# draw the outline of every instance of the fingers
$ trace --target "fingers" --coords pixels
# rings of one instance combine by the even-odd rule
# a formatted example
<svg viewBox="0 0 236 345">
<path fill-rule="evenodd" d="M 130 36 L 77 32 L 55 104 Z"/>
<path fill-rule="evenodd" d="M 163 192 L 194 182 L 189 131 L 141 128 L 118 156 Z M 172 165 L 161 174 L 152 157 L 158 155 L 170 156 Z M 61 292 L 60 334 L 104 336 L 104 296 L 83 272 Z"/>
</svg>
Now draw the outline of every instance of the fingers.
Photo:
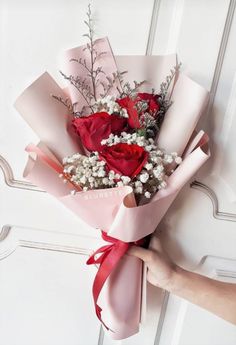
<svg viewBox="0 0 236 345">
<path fill-rule="evenodd" d="M 151 255 L 151 251 L 147 249 L 137 246 L 133 246 L 128 250 L 127 254 L 130 255 L 137 257 L 141 259 L 145 262 L 146 262 L 150 261 Z"/>
<path fill-rule="evenodd" d="M 163 251 L 163 249 L 160 240 L 157 236 L 153 236 L 150 243 L 149 248 L 150 249 L 146 249 L 142 247 L 136 246 L 135 245 L 130 248 L 127 253 L 129 255 L 131 255 L 139 258 L 146 262 L 151 261 L 152 258 L 154 253 L 159 253 L 160 255 Z"/>
</svg>

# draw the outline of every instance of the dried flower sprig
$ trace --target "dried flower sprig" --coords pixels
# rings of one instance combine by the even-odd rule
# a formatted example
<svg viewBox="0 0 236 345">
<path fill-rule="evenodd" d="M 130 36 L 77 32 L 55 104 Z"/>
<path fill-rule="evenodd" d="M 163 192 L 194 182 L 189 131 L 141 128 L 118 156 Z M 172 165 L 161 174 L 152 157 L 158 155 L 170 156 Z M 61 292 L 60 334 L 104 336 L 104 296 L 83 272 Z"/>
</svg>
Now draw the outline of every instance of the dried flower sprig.
<svg viewBox="0 0 236 345">
<path fill-rule="evenodd" d="M 127 96 L 131 98 L 135 98 L 141 87 L 142 86 L 146 83 L 146 80 L 139 82 L 138 82 L 134 80 L 133 83 L 134 84 L 133 87 L 131 86 L 130 82 L 124 82 L 123 79 L 119 79 L 122 88 L 122 92 L 120 93 L 120 97 L 122 98 Z"/>
<path fill-rule="evenodd" d="M 71 102 L 69 98 L 65 98 L 65 100 L 63 97 L 51 94 L 52 99 L 53 98 L 64 105 L 68 110 L 68 111 L 70 114 L 74 114 L 74 107 L 71 103 Z"/>
<path fill-rule="evenodd" d="M 118 85 L 120 84 L 122 90 L 120 90 L 119 86 L 116 86 L 116 88 L 120 95 L 123 93 L 123 89 L 121 83 L 121 82 L 123 79 L 123 75 L 127 73 L 127 71 L 120 72 L 118 71 L 113 73 L 112 72 L 112 77 L 106 76 L 107 83 L 105 83 L 102 81 L 99 83 L 102 85 L 103 89 L 103 93 L 100 93 L 100 97 L 106 97 L 110 91 L 117 83 L 118 80 Z"/>
<path fill-rule="evenodd" d="M 97 100 L 98 96 L 103 98 L 107 96 L 112 88 L 117 84 L 119 85 L 119 81 L 123 78 L 121 77 L 127 72 L 115 72 L 110 76 L 105 76 L 102 81 L 99 77 L 101 74 L 105 75 L 105 73 L 102 66 L 98 66 L 97 61 L 107 52 L 99 52 L 96 48 L 96 42 L 94 39 L 94 32 L 92 16 L 91 7 L 89 3 L 88 7 L 87 18 L 84 22 L 88 29 L 88 33 L 82 35 L 88 38 L 88 42 L 83 50 L 89 50 L 90 60 L 89 65 L 86 59 L 78 58 L 74 58 L 69 61 L 76 62 L 86 70 L 87 74 L 87 78 L 83 78 L 83 79 L 79 76 L 68 76 L 62 72 L 60 72 L 64 78 L 72 84 L 76 88 L 83 98 L 90 109 L 91 113 L 94 113 L 94 104 Z M 77 112 L 76 116 L 80 116 L 84 114 L 85 107 L 79 112 Z M 97 94 L 99 85 L 101 85 L 103 90 L 99 95 Z"/>
<path fill-rule="evenodd" d="M 91 93 L 91 88 L 89 84 L 87 82 L 86 78 L 82 78 L 78 76 L 76 76 L 76 77 L 72 75 L 68 76 L 66 75 L 61 71 L 60 70 L 61 75 L 65 78 L 64 79 L 69 81 L 78 91 L 86 103 L 88 108 L 90 108 L 90 109 L 93 114 L 93 109 L 91 103 L 93 97 Z M 84 106 L 80 113 L 78 114 L 80 115 L 82 114 L 85 108 Z"/>
<path fill-rule="evenodd" d="M 173 69 L 170 70 L 170 74 L 167 76 L 165 81 L 161 83 L 160 87 L 160 91 L 158 99 L 159 105 L 160 103 L 160 108 L 157 114 L 156 115 L 156 124 L 157 130 L 159 130 L 164 119 L 165 114 L 169 108 L 172 104 L 173 103 L 171 99 L 173 89 L 173 87 L 171 92 L 169 92 L 170 87 L 172 84 L 174 80 L 178 75 L 181 66 L 181 62 L 178 62 L 177 57 L 176 58 L 176 64 Z"/>
<path fill-rule="evenodd" d="M 84 100 L 91 113 L 94 113 L 94 104 L 99 97 L 103 98 L 107 96 L 113 87 L 115 86 L 121 97 L 128 96 L 133 97 L 138 91 L 139 87 L 143 85 L 145 81 L 139 82 L 134 81 L 134 87 L 131 87 L 129 82 L 124 83 L 123 77 L 128 71 L 119 71 L 113 72 L 111 76 L 106 75 L 104 79 L 98 78 L 101 74 L 105 75 L 102 66 L 98 66 L 97 61 L 107 52 L 99 52 L 96 48 L 96 42 L 94 39 L 95 31 L 94 31 L 91 8 L 90 4 L 88 4 L 87 18 L 84 22 L 88 29 L 87 33 L 83 34 L 84 37 L 88 38 L 88 42 L 83 50 L 89 50 L 90 60 L 89 64 L 86 59 L 78 58 L 72 58 L 69 62 L 76 62 L 86 70 L 87 74 L 87 78 L 82 78 L 79 76 L 67 75 L 61 71 L 60 72 L 64 79 L 76 88 Z M 85 105 L 81 111 L 75 111 L 76 107 L 76 103 L 72 108 L 68 106 L 68 102 L 61 97 L 53 95 L 53 97 L 67 107 L 70 113 L 75 116 L 79 116 L 84 115 L 86 107 Z M 99 85 L 102 87 L 103 91 L 97 94 Z"/>
</svg>

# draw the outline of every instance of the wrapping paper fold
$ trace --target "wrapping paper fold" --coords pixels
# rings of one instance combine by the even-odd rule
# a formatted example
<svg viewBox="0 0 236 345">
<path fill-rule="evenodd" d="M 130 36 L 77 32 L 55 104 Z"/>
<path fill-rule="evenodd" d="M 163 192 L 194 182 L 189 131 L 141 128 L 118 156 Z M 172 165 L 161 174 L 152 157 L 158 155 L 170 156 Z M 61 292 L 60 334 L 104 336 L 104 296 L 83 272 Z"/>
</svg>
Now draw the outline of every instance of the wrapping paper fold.
<svg viewBox="0 0 236 345">
<path fill-rule="evenodd" d="M 29 159 L 24 172 L 24 177 L 56 197 L 67 207 L 87 223 L 93 227 L 105 230 L 109 235 L 125 242 L 131 242 L 139 240 L 154 231 L 182 187 L 197 171 L 209 157 L 208 143 L 208 136 L 202 131 L 193 136 L 195 127 L 208 99 L 208 92 L 185 75 L 180 74 L 174 86 L 172 95 L 173 103 L 166 115 L 157 142 L 158 146 L 169 152 L 177 151 L 183 157 L 183 161 L 175 170 L 168 180 L 167 188 L 158 192 L 148 204 L 137 206 L 131 187 L 124 187 L 83 192 L 79 192 L 74 195 L 69 194 L 75 188 L 69 184 L 64 184 L 53 166 L 34 153 L 29 153 Z M 63 91 L 48 73 L 45 73 L 23 92 L 16 101 L 15 107 L 38 135 L 40 140 L 39 149 L 60 166 L 64 156 L 83 151 L 78 138 L 71 132 L 70 119 L 63 105 L 51 98 L 50 94 L 63 95 Z M 107 281 L 100 298 L 100 302 L 104 322 L 115 332 L 110 332 L 111 337 L 115 339 L 122 339 L 138 332 L 140 316 L 142 264 L 140 260 L 132 257 L 124 256 L 120 262 L 118 267 L 111 275 Z M 175 64 L 176 59 L 175 55 L 146 57 L 134 56 L 125 56 L 114 58 L 107 39 L 102 39 L 97 42 L 99 50 L 107 52 L 105 60 L 102 56 L 100 61 L 107 76 L 118 69 L 130 71 L 126 79 L 135 80 L 149 80 L 148 87 L 158 87 L 168 74 Z M 81 57 L 87 58 L 82 46 L 68 51 L 64 55 L 63 72 L 74 75 L 83 74 L 83 70 L 78 70 L 78 64 L 70 59 Z M 81 108 L 84 104 L 77 92 L 69 85 L 68 90 L 72 102 Z"/>
<path fill-rule="evenodd" d="M 23 117 L 24 119 L 35 132 L 43 143 L 50 149 L 59 160 L 68 155 L 70 155 L 76 152 L 83 152 L 78 138 L 72 129 L 71 122 L 72 118 L 67 114 L 65 106 L 51 96 L 54 95 L 65 97 L 64 92 L 47 72 L 45 72 L 24 91 L 15 103 L 15 107 Z"/>
</svg>

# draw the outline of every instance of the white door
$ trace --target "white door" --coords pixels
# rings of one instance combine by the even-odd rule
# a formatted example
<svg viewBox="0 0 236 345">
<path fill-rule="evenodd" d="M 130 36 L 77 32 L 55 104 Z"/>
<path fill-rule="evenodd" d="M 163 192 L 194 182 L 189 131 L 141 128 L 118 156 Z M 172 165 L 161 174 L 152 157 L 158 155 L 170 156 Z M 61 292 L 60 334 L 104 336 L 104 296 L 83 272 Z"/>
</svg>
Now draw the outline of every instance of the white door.
<svg viewBox="0 0 236 345">
<path fill-rule="evenodd" d="M 13 108 L 14 100 L 29 83 L 47 69 L 60 84 L 61 80 L 56 65 L 58 53 L 81 43 L 81 36 L 85 31 L 83 21 L 88 1 L 62 0 L 34 1 L 0 0 L 0 109 L 1 113 L 0 154 L 0 166 L 2 170 L 0 177 L 0 219 L 1 223 L 0 244 L 0 325 L 0 344 L 7 345 L 108 345 L 116 343 L 105 336 L 94 314 L 91 292 L 91 287 L 96 268 L 84 265 L 89 253 L 101 243 L 98 232 L 90 228 L 50 196 L 22 180 L 22 173 L 26 159 L 24 148 L 28 142 L 37 141 L 35 135 Z M 211 137 L 212 158 L 191 182 L 183 190 L 161 224 L 163 242 L 171 257 L 179 264 L 219 279 L 236 282 L 236 157 L 234 152 L 236 128 L 236 27 L 235 0 L 135 0 L 101 0 L 91 2 L 95 15 L 98 36 L 108 35 L 115 54 L 122 55 L 166 54 L 177 51 L 186 71 L 191 77 L 211 91 L 211 96 L 207 115 L 199 125 L 208 131 Z M 141 345 L 232 345 L 236 343 L 236 327 L 187 302 L 148 285 L 146 320 L 138 334 L 118 344 Z"/>
</svg>

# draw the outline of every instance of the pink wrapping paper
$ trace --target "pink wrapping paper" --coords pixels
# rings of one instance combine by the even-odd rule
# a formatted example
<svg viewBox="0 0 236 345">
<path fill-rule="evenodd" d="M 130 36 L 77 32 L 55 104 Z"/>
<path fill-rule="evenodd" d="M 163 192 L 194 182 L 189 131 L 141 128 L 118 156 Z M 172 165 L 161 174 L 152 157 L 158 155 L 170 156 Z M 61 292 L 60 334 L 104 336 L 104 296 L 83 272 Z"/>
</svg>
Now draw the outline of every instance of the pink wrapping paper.
<svg viewBox="0 0 236 345">
<path fill-rule="evenodd" d="M 135 199 L 131 187 L 123 187 L 83 192 L 79 192 L 74 195 L 69 194 L 75 188 L 69 184 L 64 184 L 54 169 L 37 155 L 31 153 L 24 172 L 24 177 L 56 197 L 67 207 L 91 226 L 107 231 L 109 235 L 126 242 L 132 242 L 144 237 L 154 231 L 182 187 L 196 172 L 209 157 L 208 136 L 201 130 L 196 136 L 192 135 L 199 118 L 208 99 L 208 92 L 185 75 L 181 74 L 178 79 L 173 90 L 173 104 L 168 110 L 157 141 L 158 145 L 169 152 L 176 151 L 181 155 L 184 151 L 183 161 L 169 178 L 167 188 L 158 192 L 148 204 L 136 206 Z M 61 159 L 65 156 L 82 150 L 78 138 L 73 135 L 69 137 L 70 130 L 70 118 L 63 105 L 51 98 L 50 94 L 62 95 L 63 91 L 47 73 L 45 73 L 20 95 L 15 104 L 16 108 L 37 134 L 42 142 L 39 146 L 49 156 L 60 164 Z M 141 297 L 141 279 L 142 265 L 140 260 L 125 255 L 117 268 L 108 279 L 102 292 L 99 303 L 102 309 L 102 317 L 104 321 L 114 332 L 109 332 L 113 339 L 122 339 L 137 333 L 139 328 Z M 158 87 L 168 74 L 175 64 L 175 55 L 170 56 L 134 57 L 133 56 L 117 57 L 116 61 L 119 70 L 129 70 L 128 79 L 141 80 L 145 79 L 149 81 L 150 86 Z M 74 53 L 84 54 L 81 47 L 66 51 L 63 73 L 78 75 L 77 63 L 70 61 Z M 103 39 L 98 42 L 109 51 L 104 69 L 108 75 L 117 67 L 107 39 Z M 80 106 L 84 105 L 76 92 L 68 85 L 68 91 L 73 102 Z"/>
<path fill-rule="evenodd" d="M 67 113 L 64 106 L 59 102 L 51 97 L 52 94 L 66 97 L 63 91 L 49 74 L 45 72 L 24 91 L 16 101 L 15 104 L 16 109 L 21 113 L 25 121 L 29 124 L 39 137 L 44 144 L 60 159 L 75 152 L 81 152 L 81 148 L 78 137 L 72 129 L 71 122 L 71 118 Z"/>
</svg>

